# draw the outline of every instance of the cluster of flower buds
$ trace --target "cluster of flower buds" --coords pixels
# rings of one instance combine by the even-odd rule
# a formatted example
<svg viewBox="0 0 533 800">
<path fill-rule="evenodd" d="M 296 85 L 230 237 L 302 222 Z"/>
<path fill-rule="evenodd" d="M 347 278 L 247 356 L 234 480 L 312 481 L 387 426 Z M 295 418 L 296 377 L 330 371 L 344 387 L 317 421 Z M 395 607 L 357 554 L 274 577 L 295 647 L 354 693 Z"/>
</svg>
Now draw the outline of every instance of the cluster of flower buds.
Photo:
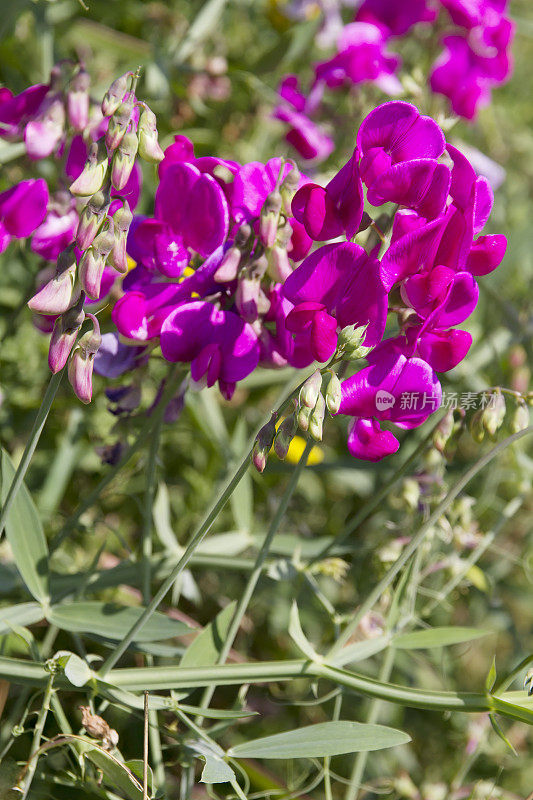
<svg viewBox="0 0 533 800">
<path fill-rule="evenodd" d="M 481 406 L 471 417 L 469 421 L 469 429 L 474 440 L 480 444 L 487 434 L 491 440 L 495 440 L 498 432 L 504 425 L 513 433 L 517 433 L 528 428 L 530 419 L 527 397 L 511 390 L 503 390 L 498 387 L 494 390 L 481 395 Z M 504 393 L 510 395 L 513 405 L 510 409 L 506 402 Z"/>
<path fill-rule="evenodd" d="M 93 321 L 93 331 L 86 334 L 75 344 L 77 335 L 85 318 L 83 304 L 102 300 L 104 275 L 106 271 L 117 277 L 128 272 L 127 239 L 133 216 L 128 200 L 122 194 L 131 178 L 137 153 L 154 164 L 163 159 L 163 153 L 158 143 L 155 117 L 146 104 L 136 102 L 135 91 L 138 75 L 130 71 L 113 82 L 102 102 L 103 118 L 99 126 L 100 136 L 88 145 L 85 165 L 70 184 L 70 192 L 81 206 L 76 217 L 77 226 L 75 231 L 70 228 L 68 232 L 75 239 L 58 253 L 54 275 L 45 283 L 28 303 L 29 307 L 38 314 L 56 317 L 50 342 L 49 363 L 53 373 L 63 369 L 72 350 L 67 376 L 81 402 L 91 402 L 93 363 L 101 341 L 98 324 L 93 314 L 86 315 Z M 76 120 L 75 132 L 87 127 L 89 118 L 88 78 L 81 68 L 75 75 L 74 88 L 68 99 Z"/>
</svg>

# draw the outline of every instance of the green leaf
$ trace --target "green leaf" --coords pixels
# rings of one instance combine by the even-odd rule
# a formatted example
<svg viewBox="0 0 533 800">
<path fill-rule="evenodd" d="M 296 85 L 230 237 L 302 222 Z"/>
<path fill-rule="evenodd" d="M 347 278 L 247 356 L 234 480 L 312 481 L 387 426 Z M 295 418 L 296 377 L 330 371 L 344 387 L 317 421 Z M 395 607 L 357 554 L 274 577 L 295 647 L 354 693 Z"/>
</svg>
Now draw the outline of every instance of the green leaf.
<svg viewBox="0 0 533 800">
<path fill-rule="evenodd" d="M 0 635 L 12 632 L 13 626 L 26 626 L 31 625 L 42 620 L 44 616 L 43 608 L 40 604 L 33 602 L 26 603 L 0 608 Z"/>
<path fill-rule="evenodd" d="M 289 620 L 288 633 L 302 654 L 312 661 L 320 661 L 321 659 L 312 646 L 306 637 L 301 626 L 298 608 L 295 600 L 291 607 Z"/>
<path fill-rule="evenodd" d="M 286 732 L 249 741 L 232 748 L 227 752 L 229 756 L 243 758 L 269 758 L 284 759 L 306 757 L 326 757 L 355 752 L 369 752 L 404 744 L 410 741 L 410 737 L 404 732 L 384 726 L 346 721 L 333 721 L 309 726 Z"/>
<path fill-rule="evenodd" d="M 505 734 L 499 724 L 494 714 L 489 714 L 489 718 L 493 729 L 497 735 L 500 737 L 513 753 L 516 757 L 518 755 L 514 747 Z"/>
<path fill-rule="evenodd" d="M 179 703 L 179 709 L 184 712 L 190 714 L 200 715 L 205 718 L 227 720 L 244 718 L 254 716 L 259 712 L 242 709 L 228 710 L 205 708 Z"/>
<path fill-rule="evenodd" d="M 125 762 L 125 766 L 137 777 L 140 782 L 142 782 L 144 777 L 144 763 L 142 759 L 131 759 Z M 153 794 L 153 773 L 149 764 L 148 767 L 148 792 L 150 798 Z"/>
<path fill-rule="evenodd" d="M 99 636 L 118 641 L 122 640 L 125 634 L 139 618 L 145 609 L 138 607 L 130 607 L 94 601 L 75 602 L 53 606 L 47 616 L 49 622 L 63 630 Z M 191 628 L 183 622 L 173 620 L 160 613 L 155 612 L 138 633 L 136 641 L 145 642 L 165 640 L 191 632 Z"/>
<path fill-rule="evenodd" d="M 389 635 L 382 635 L 375 638 L 354 643 L 345 647 L 334 656 L 330 663 L 338 667 L 342 667 L 348 664 L 358 662 L 367 659 L 381 651 L 391 644 L 391 639 Z"/>
<path fill-rule="evenodd" d="M 186 650 L 180 663 L 180 667 L 210 666 L 216 664 L 232 620 L 237 603 L 233 601 L 217 615 L 215 619 L 204 628 L 193 641 Z"/>
<path fill-rule="evenodd" d="M 489 635 L 492 631 L 474 628 L 455 626 L 448 627 L 437 627 L 425 630 L 420 630 L 395 636 L 392 638 L 392 645 L 398 649 L 427 649 L 451 645 L 471 641 Z"/>
<path fill-rule="evenodd" d="M 123 763 L 114 756 L 100 748 L 95 747 L 84 753 L 85 757 L 102 770 L 104 778 L 104 782 L 108 785 L 125 793 L 130 800 L 143 800 L 143 794 L 142 787 L 132 771 Z"/>
<path fill-rule="evenodd" d="M 81 658 L 72 652 L 64 668 L 65 675 L 72 685 L 77 687 L 81 687 L 88 683 L 92 676 L 92 672 L 88 664 Z"/>
<path fill-rule="evenodd" d="M 202 772 L 200 780 L 201 782 L 211 784 L 217 783 L 230 782 L 236 779 L 235 771 L 221 758 L 214 756 L 205 756 L 205 765 Z"/>
<path fill-rule="evenodd" d="M 23 482 L 11 505 L 6 522 L 6 536 L 11 548 L 15 563 L 28 589 L 35 599 L 46 605 L 49 600 L 49 553 L 41 522 L 34 503 L 24 483 Z M 2 468 L 1 499 L 4 504 L 16 471 L 7 452 L 2 450 Z"/>
<path fill-rule="evenodd" d="M 165 483 L 160 482 L 158 488 L 152 511 L 155 530 L 158 537 L 163 546 L 169 551 L 182 555 L 183 549 L 179 544 L 171 525 L 170 506 L 168 489 Z"/>
<path fill-rule="evenodd" d="M 485 681 L 485 687 L 487 692 L 491 693 L 494 687 L 496 681 L 497 675 L 496 667 L 495 656 L 493 656 L 493 660 Z"/>
</svg>

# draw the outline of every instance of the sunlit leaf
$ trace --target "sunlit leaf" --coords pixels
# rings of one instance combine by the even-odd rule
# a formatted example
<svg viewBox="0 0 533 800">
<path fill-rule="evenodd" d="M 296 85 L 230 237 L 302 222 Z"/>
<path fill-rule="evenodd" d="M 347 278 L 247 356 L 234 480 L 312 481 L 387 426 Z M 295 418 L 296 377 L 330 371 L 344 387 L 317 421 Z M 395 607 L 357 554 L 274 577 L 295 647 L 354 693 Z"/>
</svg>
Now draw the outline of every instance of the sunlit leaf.
<svg viewBox="0 0 533 800">
<path fill-rule="evenodd" d="M 474 628 L 455 626 L 449 627 L 438 627 L 401 634 L 393 637 L 392 641 L 392 645 L 398 649 L 428 649 L 462 643 L 474 640 L 489 635 L 492 631 Z"/>
<path fill-rule="evenodd" d="M 180 667 L 210 666 L 216 664 L 227 634 L 232 619 L 236 608 L 236 602 L 232 602 L 222 611 L 217 615 L 215 619 L 202 630 L 193 641 L 186 650 L 180 663 Z"/>
<path fill-rule="evenodd" d="M 47 616 L 50 622 L 63 630 L 96 635 L 110 639 L 120 641 L 131 627 L 139 618 L 143 612 L 144 608 L 121 606 L 115 604 L 92 601 L 94 602 L 74 602 L 53 606 Z M 182 622 L 171 619 L 160 613 L 155 612 L 137 634 L 136 641 L 145 642 L 164 640 L 192 632 L 190 627 Z"/>
</svg>

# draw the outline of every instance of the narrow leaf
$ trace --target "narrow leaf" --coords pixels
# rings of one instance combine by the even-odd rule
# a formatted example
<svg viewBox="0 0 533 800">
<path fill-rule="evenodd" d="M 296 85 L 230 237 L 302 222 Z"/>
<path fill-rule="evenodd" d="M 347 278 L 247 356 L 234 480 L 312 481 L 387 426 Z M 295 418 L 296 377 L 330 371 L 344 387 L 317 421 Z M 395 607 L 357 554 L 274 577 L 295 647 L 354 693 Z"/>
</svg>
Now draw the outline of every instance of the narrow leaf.
<svg viewBox="0 0 533 800">
<path fill-rule="evenodd" d="M 485 687 L 488 693 L 492 692 L 496 681 L 497 675 L 496 667 L 495 656 L 493 656 L 493 660 L 485 681 Z"/>
<path fill-rule="evenodd" d="M 49 601 L 49 575 L 48 571 L 49 553 L 41 522 L 34 503 L 24 483 L 23 482 L 11 505 L 6 522 L 6 536 L 11 548 L 15 563 L 28 589 L 35 599 L 45 604 Z M 1 499 L 4 504 L 16 471 L 7 452 L 2 450 L 2 466 Z"/>
<path fill-rule="evenodd" d="M 96 746 L 83 754 L 102 771 L 106 785 L 110 786 L 114 789 L 125 793 L 130 800 L 143 800 L 143 793 L 141 785 L 131 770 L 122 762 L 109 753 Z"/>
<path fill-rule="evenodd" d="M 200 781 L 204 783 L 214 784 L 215 783 L 232 782 L 236 777 L 234 771 L 223 759 L 215 757 L 205 756 L 205 765 L 201 775 Z"/>
<path fill-rule="evenodd" d="M 317 661 L 321 660 L 319 655 L 316 652 L 306 637 L 301 626 L 298 608 L 295 600 L 293 602 L 290 613 L 288 632 L 293 641 L 301 652 L 301 653 L 312 661 Z"/>
<path fill-rule="evenodd" d="M 448 627 L 437 627 L 425 630 L 420 630 L 395 636 L 392 640 L 392 645 L 398 649 L 427 649 L 451 645 L 471 641 L 489 635 L 492 631 L 467 627 L 452 626 Z"/>
<path fill-rule="evenodd" d="M 367 659 L 381 651 L 389 645 L 391 641 L 390 636 L 386 635 L 375 637 L 375 638 L 354 643 L 345 647 L 334 656 L 331 663 L 338 667 L 342 667 L 348 664 L 358 662 Z"/>
<path fill-rule="evenodd" d="M 33 602 L 26 603 L 0 608 L 0 635 L 6 634 L 11 632 L 13 626 L 26 626 L 31 625 L 43 619 L 44 615 L 43 609 L 40 604 Z"/>
<path fill-rule="evenodd" d="M 284 759 L 304 757 L 326 757 L 348 753 L 373 751 L 404 744 L 410 741 L 410 737 L 404 732 L 384 726 L 346 721 L 334 721 L 318 724 L 246 742 L 230 749 L 227 754 L 232 757 L 253 758 L 269 758 Z"/>
<path fill-rule="evenodd" d="M 231 603 L 217 615 L 215 619 L 204 628 L 187 648 L 180 663 L 180 667 L 210 666 L 216 664 L 228 631 L 232 619 L 236 608 L 236 601 Z"/>
<path fill-rule="evenodd" d="M 144 608 L 121 606 L 113 604 L 93 601 L 86 601 L 53 606 L 47 616 L 48 620 L 62 630 L 95 635 L 118 641 L 122 640 L 124 635 L 139 618 L 143 612 Z M 165 640 L 191 632 L 191 628 L 183 622 L 173 620 L 160 613 L 155 612 L 138 633 L 136 641 L 145 642 Z"/>
<path fill-rule="evenodd" d="M 499 724 L 494 714 L 489 714 L 489 718 L 493 729 L 495 732 L 509 748 L 513 753 L 516 757 L 518 755 L 514 747 L 505 734 L 503 730 Z"/>
</svg>

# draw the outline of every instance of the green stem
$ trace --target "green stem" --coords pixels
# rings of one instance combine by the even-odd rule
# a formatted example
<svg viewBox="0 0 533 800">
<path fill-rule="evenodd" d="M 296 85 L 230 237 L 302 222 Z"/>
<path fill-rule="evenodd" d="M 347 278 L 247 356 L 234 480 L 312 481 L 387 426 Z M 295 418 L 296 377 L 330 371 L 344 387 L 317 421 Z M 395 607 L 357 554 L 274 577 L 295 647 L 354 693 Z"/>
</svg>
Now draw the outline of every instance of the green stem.
<svg viewBox="0 0 533 800">
<path fill-rule="evenodd" d="M 345 800 L 356 800 L 358 795 L 367 761 L 368 756 L 368 752 L 359 752 L 355 759 L 349 783 L 346 790 Z M 392 669 L 395 656 L 395 649 L 391 647 L 386 651 L 379 674 L 379 680 L 385 682 L 389 680 Z M 369 711 L 366 722 L 372 724 L 377 722 L 382 705 L 382 701 L 374 698 L 371 702 Z"/>
<path fill-rule="evenodd" d="M 336 654 L 341 650 L 354 634 L 362 619 L 373 607 L 409 559 L 421 544 L 439 518 L 475 475 L 479 472 L 507 447 L 527 435 L 533 433 L 533 425 L 508 437 L 483 456 L 459 479 L 405 548 L 401 555 L 359 608 L 329 652 L 328 657 Z"/>
<path fill-rule="evenodd" d="M 30 433 L 30 436 L 17 469 L 0 513 L 0 538 L 4 530 L 9 510 L 21 486 L 43 429 L 61 381 L 63 374 L 63 370 L 52 375 Z"/>
<path fill-rule="evenodd" d="M 46 720 L 50 706 L 53 689 L 54 676 L 52 673 L 48 678 L 41 709 L 38 716 L 35 728 L 30 755 L 28 760 L 25 774 L 22 780 L 22 785 L 18 788 L 21 792 L 21 800 L 25 800 L 27 796 L 36 770 L 40 746 Z"/>
<path fill-rule="evenodd" d="M 157 407 L 143 425 L 136 439 L 130 446 L 119 461 L 87 496 L 78 507 L 52 541 L 50 545 L 50 552 L 55 551 L 78 523 L 81 517 L 97 500 L 103 491 L 132 458 L 136 453 L 140 451 L 153 433 L 154 428 L 159 425 L 168 404 L 177 389 L 178 375 L 180 365 L 173 365 L 171 369 L 167 384 Z"/>
<path fill-rule="evenodd" d="M 202 522 L 176 565 L 162 584 L 140 617 L 130 629 L 114 651 L 110 654 L 102 666 L 99 675 L 104 678 L 121 657 L 134 639 L 137 633 L 157 608 L 178 577 L 189 562 L 195 550 L 205 537 L 241 479 L 248 469 L 251 455 L 251 450 L 247 454 Z"/>
<path fill-rule="evenodd" d="M 301 474 L 307 463 L 308 457 L 313 445 L 313 440 L 308 440 L 303 453 L 291 476 L 290 481 L 282 497 L 257 556 L 253 570 L 248 579 L 246 586 L 235 611 L 225 640 L 218 657 L 217 664 L 225 663 L 233 644 L 261 574 L 273 540 L 278 530 Z M 211 685 L 204 692 L 200 705 L 202 709 L 207 708 L 210 702 L 216 687 Z M 200 715 L 197 719 L 197 724 L 202 725 L 202 719 Z"/>
</svg>

